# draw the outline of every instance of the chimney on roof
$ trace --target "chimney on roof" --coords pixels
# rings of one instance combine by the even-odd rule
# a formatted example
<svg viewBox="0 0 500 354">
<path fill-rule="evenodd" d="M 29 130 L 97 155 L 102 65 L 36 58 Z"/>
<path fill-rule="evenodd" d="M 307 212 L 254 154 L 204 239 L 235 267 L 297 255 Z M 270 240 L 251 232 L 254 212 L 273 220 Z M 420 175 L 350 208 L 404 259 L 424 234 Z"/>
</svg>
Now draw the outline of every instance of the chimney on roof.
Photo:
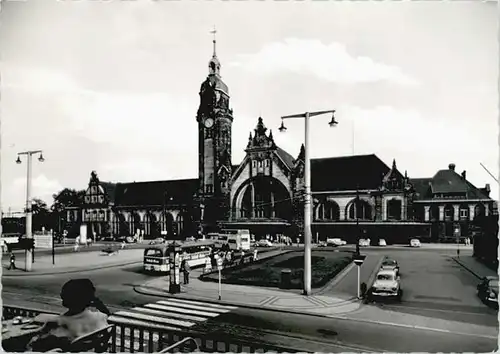
<svg viewBox="0 0 500 354">
<path fill-rule="evenodd" d="M 488 193 L 491 192 L 490 184 L 488 182 L 486 185 L 485 183 L 485 188 L 484 188 Z"/>
<path fill-rule="evenodd" d="M 464 180 L 466 180 L 466 171 L 464 170 L 461 175 Z"/>
<path fill-rule="evenodd" d="M 449 170 L 455 171 L 455 169 L 456 165 L 454 163 L 450 163 L 448 166 Z"/>
</svg>

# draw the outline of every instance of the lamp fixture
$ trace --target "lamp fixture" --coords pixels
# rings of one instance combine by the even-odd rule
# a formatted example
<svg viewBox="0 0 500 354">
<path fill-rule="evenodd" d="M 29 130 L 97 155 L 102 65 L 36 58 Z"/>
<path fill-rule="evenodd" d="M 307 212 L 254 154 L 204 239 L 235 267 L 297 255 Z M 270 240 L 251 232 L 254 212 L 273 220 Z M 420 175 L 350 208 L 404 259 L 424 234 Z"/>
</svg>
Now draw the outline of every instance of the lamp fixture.
<svg viewBox="0 0 500 354">
<path fill-rule="evenodd" d="M 285 132 L 287 129 L 284 125 L 283 119 L 281 125 L 278 129 L 280 132 Z"/>
<path fill-rule="evenodd" d="M 42 153 L 40 153 L 40 155 L 38 159 L 40 162 L 44 162 L 45 160 Z"/>
<path fill-rule="evenodd" d="M 335 109 L 332 114 L 332 117 L 330 122 L 329 123 L 330 127 L 335 127 L 338 123 L 335 119 L 334 113 L 335 115 Z"/>
<path fill-rule="evenodd" d="M 19 156 L 18 155 L 16 162 L 17 164 L 21 164 L 21 161 Z"/>
</svg>

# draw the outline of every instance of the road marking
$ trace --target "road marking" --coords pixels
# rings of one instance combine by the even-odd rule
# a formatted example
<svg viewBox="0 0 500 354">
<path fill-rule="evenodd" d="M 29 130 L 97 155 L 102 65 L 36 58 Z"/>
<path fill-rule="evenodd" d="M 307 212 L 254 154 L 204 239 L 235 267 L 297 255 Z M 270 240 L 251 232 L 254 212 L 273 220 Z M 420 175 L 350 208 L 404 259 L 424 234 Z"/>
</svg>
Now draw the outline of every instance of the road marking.
<svg viewBox="0 0 500 354">
<path fill-rule="evenodd" d="M 120 311 L 113 314 L 113 318 L 123 317 L 147 321 L 161 323 L 165 323 L 169 325 L 184 327 L 191 327 L 195 325 L 195 322 L 182 321 L 168 318 L 164 315 L 160 317 L 161 316 L 154 316 L 141 313 L 137 313 L 128 311 Z"/>
<path fill-rule="evenodd" d="M 202 306 L 192 305 L 180 300 L 172 300 L 170 299 L 166 300 L 158 301 L 157 303 L 164 305 L 176 306 L 189 309 L 200 310 L 204 311 L 205 310 L 209 310 L 210 312 L 214 312 L 225 313 L 229 312 L 233 309 L 206 308 L 208 307 L 206 306 Z"/>
<path fill-rule="evenodd" d="M 166 316 L 174 318 L 178 318 L 190 320 L 195 321 L 203 321 L 206 319 L 203 317 L 201 317 L 183 314 L 176 313 L 172 312 L 168 312 L 147 308 L 137 307 L 133 307 L 132 310 L 145 313 L 152 314 L 150 315 Z"/>
<path fill-rule="evenodd" d="M 148 304 L 143 306 L 145 307 L 162 310 L 172 311 L 181 313 L 185 313 L 203 316 L 208 317 L 216 317 L 220 314 L 216 313 L 214 313 L 203 311 L 193 310 L 183 309 L 172 306 L 167 306 L 159 304 Z"/>
<path fill-rule="evenodd" d="M 226 309 L 233 310 L 238 308 L 234 306 L 232 306 L 222 305 L 197 301 L 187 300 L 181 299 L 183 300 L 178 299 L 174 299 L 170 298 L 169 300 L 173 302 L 184 303 L 195 305 L 200 305 L 204 307 L 210 307 L 222 309 Z"/>
<path fill-rule="evenodd" d="M 408 309 L 418 310 L 431 311 L 449 313 L 462 314 L 466 315 L 481 316 L 490 316 L 495 315 L 496 318 L 496 314 L 483 313 L 479 313 L 462 311 L 452 310 L 434 309 L 430 308 L 420 307 L 401 305 L 386 305 L 384 304 L 383 308 L 392 309 L 390 308 L 397 309 L 399 308 Z"/>
<path fill-rule="evenodd" d="M 330 315 L 326 317 L 328 317 L 337 319 L 353 321 L 369 323 L 381 325 L 384 325 L 396 327 L 408 328 L 422 330 L 431 331 L 443 333 L 447 333 L 457 335 L 477 337 L 492 339 L 497 339 L 499 336 L 494 336 L 478 334 L 474 334 L 462 332 L 452 331 L 444 329 L 435 328 L 416 325 L 403 324 L 381 321 L 365 319 L 358 319 L 350 318 L 343 316 Z"/>
</svg>

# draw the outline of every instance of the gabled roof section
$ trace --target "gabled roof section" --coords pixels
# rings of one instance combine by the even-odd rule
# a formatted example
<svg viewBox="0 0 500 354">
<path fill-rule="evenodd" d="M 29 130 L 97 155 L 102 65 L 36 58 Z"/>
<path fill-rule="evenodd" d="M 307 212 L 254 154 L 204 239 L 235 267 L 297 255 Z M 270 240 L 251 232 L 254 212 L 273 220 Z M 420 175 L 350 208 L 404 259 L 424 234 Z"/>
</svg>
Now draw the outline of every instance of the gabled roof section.
<svg viewBox="0 0 500 354">
<path fill-rule="evenodd" d="M 290 169 L 294 166 L 294 163 L 295 161 L 292 155 L 287 152 L 281 148 L 280 147 L 276 147 L 276 153 Z"/>
<path fill-rule="evenodd" d="M 421 199 L 430 199 L 432 198 L 432 194 L 431 187 L 432 178 L 416 178 L 414 179 L 410 179 L 410 182 L 413 186 L 416 193 L 416 198 L 420 200 Z"/>
<path fill-rule="evenodd" d="M 381 186 L 383 177 L 390 171 L 390 168 L 374 154 L 363 155 L 329 158 L 311 159 L 311 188 L 313 192 L 330 191 L 337 191 L 363 189 L 376 189 Z"/>
<path fill-rule="evenodd" d="M 108 197 L 110 202 L 113 203 L 115 199 L 115 193 L 117 184 L 109 182 L 106 182 L 100 181 L 99 184 L 104 190 Z"/>
<path fill-rule="evenodd" d="M 126 183 L 121 183 L 117 184 L 115 194 L 115 206 L 137 206 L 150 205 L 179 204 L 188 204 L 192 203 L 194 194 L 198 191 L 198 179 L 183 179 L 181 180 L 157 181 Z"/>
<path fill-rule="evenodd" d="M 445 170 L 440 170 L 433 176 L 432 181 L 432 193 L 467 193 L 468 189 L 467 182 L 459 175 L 454 171 L 450 169 L 443 169 Z"/>
</svg>

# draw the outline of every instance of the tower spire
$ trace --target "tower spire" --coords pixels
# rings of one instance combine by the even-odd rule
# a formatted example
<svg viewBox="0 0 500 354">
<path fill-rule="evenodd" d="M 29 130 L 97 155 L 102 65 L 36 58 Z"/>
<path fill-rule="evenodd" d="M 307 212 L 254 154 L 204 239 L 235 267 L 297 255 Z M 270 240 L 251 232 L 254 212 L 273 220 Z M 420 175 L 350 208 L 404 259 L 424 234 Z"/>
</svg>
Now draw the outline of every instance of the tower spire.
<svg viewBox="0 0 500 354">
<path fill-rule="evenodd" d="M 214 58 L 218 57 L 216 55 L 216 35 L 217 31 L 215 25 L 214 26 L 214 27 L 212 31 L 209 33 L 213 34 L 213 58 Z"/>
<path fill-rule="evenodd" d="M 216 52 L 216 35 L 217 31 L 215 27 L 215 25 L 213 29 L 209 32 L 214 35 L 213 36 L 213 55 L 210 61 L 209 62 L 209 74 L 212 75 L 220 76 L 220 63 L 217 57 Z"/>
</svg>

